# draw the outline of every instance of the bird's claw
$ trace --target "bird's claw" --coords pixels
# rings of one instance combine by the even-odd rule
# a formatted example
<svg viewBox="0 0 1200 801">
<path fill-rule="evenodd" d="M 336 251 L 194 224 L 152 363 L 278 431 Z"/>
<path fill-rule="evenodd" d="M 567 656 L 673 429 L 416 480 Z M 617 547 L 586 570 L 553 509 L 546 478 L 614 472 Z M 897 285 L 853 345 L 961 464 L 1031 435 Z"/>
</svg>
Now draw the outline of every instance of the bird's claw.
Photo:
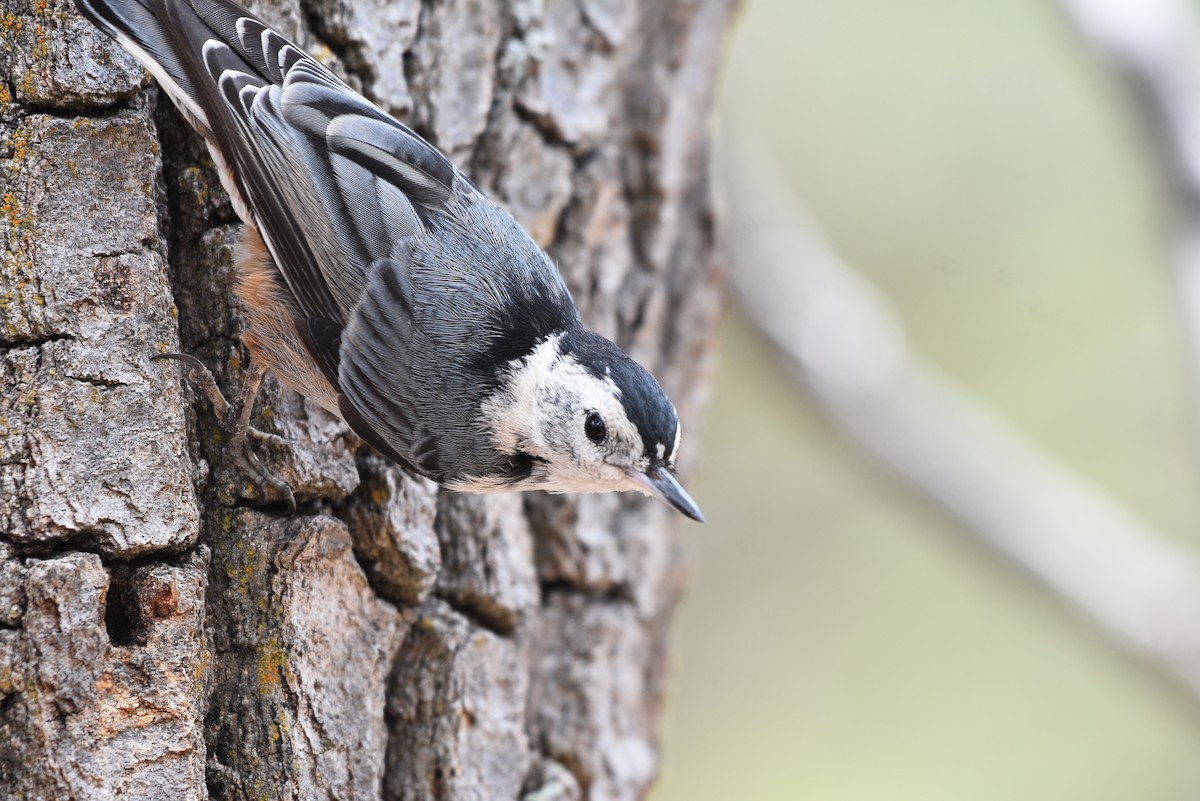
<svg viewBox="0 0 1200 801">
<path fill-rule="evenodd" d="M 197 358 L 189 354 L 170 352 L 153 355 L 150 361 L 176 361 L 183 366 L 185 379 L 194 387 L 203 393 L 213 407 L 214 412 L 223 424 L 227 424 L 230 411 L 230 406 L 218 386 L 211 370 Z"/>
<path fill-rule="evenodd" d="M 286 504 L 289 516 L 296 512 L 296 501 L 290 485 L 266 469 L 250 444 L 252 440 L 271 445 L 286 445 L 286 440 L 276 435 L 267 433 L 251 427 L 233 433 L 230 444 L 233 455 L 242 471 L 258 480 L 254 487 L 262 497 L 280 497 Z M 264 484 L 266 488 L 274 492 L 268 492 L 264 490 Z"/>
<path fill-rule="evenodd" d="M 251 440 L 267 446 L 286 447 L 287 441 L 280 436 L 262 431 L 249 425 L 251 411 L 263 378 L 264 368 L 254 364 L 243 386 L 236 405 L 229 404 L 219 388 L 212 372 L 203 362 L 192 355 L 174 352 L 152 355 L 151 361 L 170 360 L 183 364 L 186 379 L 208 398 L 228 438 L 229 452 L 242 472 L 256 479 L 252 486 L 260 497 L 279 497 L 285 502 L 289 515 L 296 511 L 295 496 L 290 486 L 265 468 L 251 446 Z"/>
</svg>

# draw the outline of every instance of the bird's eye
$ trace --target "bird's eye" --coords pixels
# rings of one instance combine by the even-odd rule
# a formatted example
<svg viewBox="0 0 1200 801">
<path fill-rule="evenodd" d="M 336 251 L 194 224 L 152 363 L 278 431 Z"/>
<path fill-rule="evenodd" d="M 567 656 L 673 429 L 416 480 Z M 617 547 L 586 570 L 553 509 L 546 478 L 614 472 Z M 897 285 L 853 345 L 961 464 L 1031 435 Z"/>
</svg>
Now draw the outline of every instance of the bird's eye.
<svg viewBox="0 0 1200 801">
<path fill-rule="evenodd" d="M 598 444 L 604 442 L 607 436 L 607 428 L 603 418 L 598 412 L 589 412 L 585 420 L 584 428 L 586 436 L 593 442 Z"/>
</svg>

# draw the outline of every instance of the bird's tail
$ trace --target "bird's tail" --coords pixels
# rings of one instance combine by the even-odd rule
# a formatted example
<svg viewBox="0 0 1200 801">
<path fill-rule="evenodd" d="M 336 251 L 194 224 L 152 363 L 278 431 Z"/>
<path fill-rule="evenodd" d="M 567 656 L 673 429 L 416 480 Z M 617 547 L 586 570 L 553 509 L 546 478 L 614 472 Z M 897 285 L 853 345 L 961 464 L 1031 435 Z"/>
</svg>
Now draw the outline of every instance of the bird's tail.
<svg viewBox="0 0 1200 801">
<path fill-rule="evenodd" d="M 162 16 L 167 9 L 167 3 L 162 0 L 76 0 L 76 6 L 84 17 L 112 38 L 131 54 L 154 76 L 193 125 L 203 132 L 208 130 L 207 119 L 198 102 L 195 86 L 186 69 L 175 39 L 168 31 L 169 20 Z"/>
<path fill-rule="evenodd" d="M 209 140 L 211 128 L 205 109 L 211 109 L 218 76 L 227 71 L 242 74 L 250 83 L 278 83 L 287 66 L 302 58 L 302 51 L 266 27 L 247 10 L 230 0 L 74 0 L 82 14 L 134 56 L 155 78 L 193 125 Z M 209 46 L 222 45 L 217 63 L 205 63 Z"/>
</svg>

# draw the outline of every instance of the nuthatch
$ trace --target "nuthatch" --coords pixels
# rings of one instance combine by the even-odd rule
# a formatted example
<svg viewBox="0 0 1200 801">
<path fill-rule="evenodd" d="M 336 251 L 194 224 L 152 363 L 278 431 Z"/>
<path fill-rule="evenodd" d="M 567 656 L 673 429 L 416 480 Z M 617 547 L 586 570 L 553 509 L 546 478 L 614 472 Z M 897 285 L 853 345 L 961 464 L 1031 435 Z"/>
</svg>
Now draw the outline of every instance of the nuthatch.
<svg viewBox="0 0 1200 801">
<path fill-rule="evenodd" d="M 263 368 L 335 415 L 383 455 L 452 489 L 473 492 L 538 489 L 554 492 L 639 491 L 659 497 L 689 517 L 702 521 L 700 510 L 672 475 L 681 437 L 677 412 L 655 379 L 610 341 L 584 328 L 575 304 L 555 267 L 515 220 L 483 195 L 445 156 L 410 129 L 362 97 L 308 55 L 231 0 L 75 0 L 82 14 L 142 62 L 206 143 L 246 231 L 238 257 L 237 293 L 245 313 L 245 342 L 256 368 L 243 395 L 235 436 L 244 446 L 250 406 Z"/>
</svg>

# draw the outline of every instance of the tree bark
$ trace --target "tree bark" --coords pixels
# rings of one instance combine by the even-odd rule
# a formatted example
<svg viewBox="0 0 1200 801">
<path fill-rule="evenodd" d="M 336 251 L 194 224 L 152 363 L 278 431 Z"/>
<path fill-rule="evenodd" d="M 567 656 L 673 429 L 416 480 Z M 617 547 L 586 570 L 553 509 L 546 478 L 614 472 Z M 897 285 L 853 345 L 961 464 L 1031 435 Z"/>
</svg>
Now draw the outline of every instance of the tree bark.
<svg viewBox="0 0 1200 801">
<path fill-rule="evenodd" d="M 155 352 L 183 350 L 214 367 L 228 395 L 247 374 L 238 313 L 232 301 L 232 251 L 240 228 L 200 142 L 130 58 L 79 18 L 69 0 L 0 0 L 3 252 L 0 291 L 0 797 L 34 799 L 631 799 L 643 796 L 656 776 L 668 624 L 683 583 L 684 559 L 676 518 L 664 507 L 636 497 L 465 496 L 441 491 L 372 455 L 337 421 L 268 378 L 255 420 L 288 440 L 264 452 L 269 467 L 293 486 L 301 508 L 290 518 L 235 481 L 212 411 Z M 446 151 L 481 187 L 511 211 L 559 263 L 589 325 L 612 337 L 659 376 L 693 432 L 706 392 L 721 294 L 708 173 L 706 132 L 716 65 L 736 0 L 518 0 L 259 0 L 251 8 Z"/>
</svg>

